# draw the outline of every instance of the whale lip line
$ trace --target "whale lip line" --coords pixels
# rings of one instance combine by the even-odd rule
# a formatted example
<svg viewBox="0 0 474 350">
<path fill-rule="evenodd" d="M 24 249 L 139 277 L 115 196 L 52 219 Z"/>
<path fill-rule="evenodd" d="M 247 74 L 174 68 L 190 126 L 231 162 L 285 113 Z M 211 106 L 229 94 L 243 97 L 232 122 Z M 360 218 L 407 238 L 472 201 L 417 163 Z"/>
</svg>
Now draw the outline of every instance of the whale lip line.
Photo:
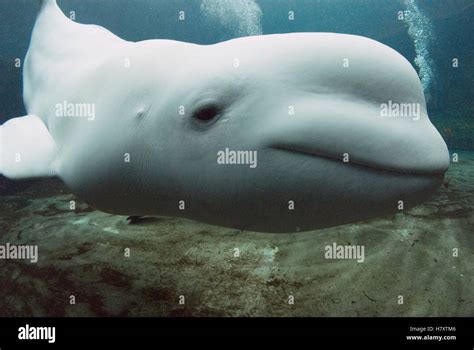
<svg viewBox="0 0 474 350">
<path fill-rule="evenodd" d="M 403 175 L 431 176 L 433 177 L 442 176 L 444 175 L 445 171 L 434 172 L 430 171 L 422 172 L 424 171 L 417 171 L 409 170 L 405 171 L 385 166 L 378 166 L 361 162 L 350 160 L 352 161 L 345 163 L 352 166 L 356 166 L 366 168 L 377 171 L 381 171 L 394 174 Z M 275 144 L 269 147 L 277 150 L 300 154 L 308 156 L 326 159 L 332 161 L 342 162 L 342 159 L 323 153 L 315 151 L 309 149 L 304 147 L 292 146 L 280 144 Z"/>
</svg>

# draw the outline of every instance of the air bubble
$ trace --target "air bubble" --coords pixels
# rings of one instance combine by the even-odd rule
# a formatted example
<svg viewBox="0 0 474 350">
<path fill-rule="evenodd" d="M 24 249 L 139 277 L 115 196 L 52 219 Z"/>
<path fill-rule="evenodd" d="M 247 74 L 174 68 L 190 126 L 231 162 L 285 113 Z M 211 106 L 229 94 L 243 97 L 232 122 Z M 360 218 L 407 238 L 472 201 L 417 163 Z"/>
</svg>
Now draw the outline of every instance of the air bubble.
<svg viewBox="0 0 474 350">
<path fill-rule="evenodd" d="M 261 22 L 262 12 L 258 4 L 252 0 L 203 0 L 201 4 L 201 10 L 205 16 L 212 20 L 215 20 L 238 36 L 260 35 L 262 32 Z"/>
</svg>

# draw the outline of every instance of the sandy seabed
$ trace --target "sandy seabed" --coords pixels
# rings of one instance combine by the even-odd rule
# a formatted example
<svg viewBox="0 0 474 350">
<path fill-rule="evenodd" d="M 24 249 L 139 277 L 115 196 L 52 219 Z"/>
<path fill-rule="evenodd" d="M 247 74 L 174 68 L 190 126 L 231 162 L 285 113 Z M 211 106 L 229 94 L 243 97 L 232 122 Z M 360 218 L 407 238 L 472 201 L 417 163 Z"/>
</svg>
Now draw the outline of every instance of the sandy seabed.
<svg viewBox="0 0 474 350">
<path fill-rule="evenodd" d="M 0 316 L 474 316 L 474 152 L 459 152 L 459 162 L 452 164 L 446 176 L 447 182 L 431 200 L 409 211 L 388 217 L 316 231 L 292 234 L 265 234 L 222 228 L 179 218 L 152 218 L 130 225 L 125 217 L 111 215 L 95 210 L 77 199 L 57 180 L 40 181 L 14 194 L 0 197 L 0 243 L 39 245 L 39 260 L 36 264 L 23 260 L 0 260 Z M 341 244 L 365 245 L 365 261 L 324 259 L 325 245 Z M 71 200 L 77 201 L 75 210 L 68 209 Z M 130 248 L 130 257 L 125 257 L 125 248 Z M 75 304 L 71 305 L 70 295 L 75 296 Z M 458 256 L 453 256 L 453 248 L 458 248 Z M 181 296 L 185 296 L 184 305 L 179 303 Z M 288 303 L 291 295 L 295 304 Z M 235 258 L 236 248 L 241 255 Z"/>
</svg>

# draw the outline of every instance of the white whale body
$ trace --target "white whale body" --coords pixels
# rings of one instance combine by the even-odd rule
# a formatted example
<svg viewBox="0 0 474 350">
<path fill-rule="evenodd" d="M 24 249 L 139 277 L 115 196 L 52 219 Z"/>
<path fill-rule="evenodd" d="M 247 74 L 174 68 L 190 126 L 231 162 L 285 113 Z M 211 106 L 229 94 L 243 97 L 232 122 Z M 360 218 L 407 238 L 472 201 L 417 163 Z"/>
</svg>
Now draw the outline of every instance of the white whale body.
<svg viewBox="0 0 474 350">
<path fill-rule="evenodd" d="M 1 155 L 0 173 L 11 179 L 57 175 L 78 196 L 100 210 L 121 215 L 156 215 L 184 217 L 222 226 L 266 232 L 294 232 L 344 224 L 399 211 L 400 201 L 408 208 L 423 201 L 436 191 L 449 164 L 449 155 L 444 141 L 429 120 L 422 88 L 416 72 L 407 60 L 391 48 L 365 37 L 330 33 L 299 33 L 246 37 L 206 46 L 168 40 L 124 41 L 100 26 L 77 24 L 64 16 L 54 0 L 44 0 L 34 28 L 24 67 L 24 102 L 29 115 L 9 120 L 0 127 Z M 256 166 L 218 162 L 218 154 L 228 150 L 254 152 Z M 401 106 L 397 114 L 381 112 L 389 106 Z M 417 106 L 408 112 L 418 115 L 401 115 L 404 106 Z"/>
</svg>

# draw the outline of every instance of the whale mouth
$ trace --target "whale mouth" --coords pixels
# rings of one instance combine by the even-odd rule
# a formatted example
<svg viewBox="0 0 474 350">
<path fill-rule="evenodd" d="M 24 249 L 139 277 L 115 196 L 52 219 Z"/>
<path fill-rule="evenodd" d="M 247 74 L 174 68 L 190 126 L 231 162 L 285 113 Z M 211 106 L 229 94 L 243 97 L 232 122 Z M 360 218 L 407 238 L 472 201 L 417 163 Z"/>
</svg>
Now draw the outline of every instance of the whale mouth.
<svg viewBox="0 0 474 350">
<path fill-rule="evenodd" d="M 353 166 L 377 171 L 401 175 L 408 175 L 429 176 L 436 177 L 443 176 L 447 168 L 440 168 L 423 171 L 419 169 L 397 168 L 381 164 L 365 162 L 358 160 L 357 157 L 350 157 L 350 161 L 344 162 L 343 155 L 337 155 L 301 146 L 274 144 L 270 148 L 280 151 L 324 159 L 337 162 L 341 162 L 345 165 Z"/>
</svg>

